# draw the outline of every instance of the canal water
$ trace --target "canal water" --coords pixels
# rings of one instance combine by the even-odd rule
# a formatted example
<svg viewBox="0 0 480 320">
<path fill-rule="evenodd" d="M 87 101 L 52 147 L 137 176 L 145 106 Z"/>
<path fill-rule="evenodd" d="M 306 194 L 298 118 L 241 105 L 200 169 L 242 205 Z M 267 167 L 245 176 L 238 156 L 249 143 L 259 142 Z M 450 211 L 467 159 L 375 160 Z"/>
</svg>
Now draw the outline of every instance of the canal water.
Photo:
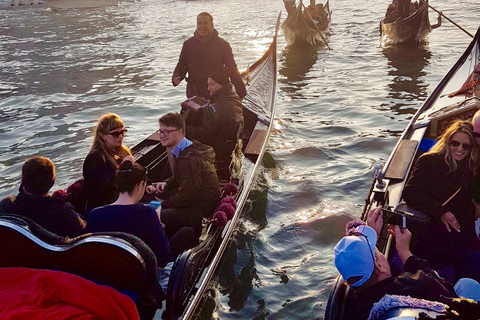
<svg viewBox="0 0 480 320">
<path fill-rule="evenodd" d="M 471 38 L 447 21 L 430 35 L 428 43 L 422 46 L 381 48 L 378 25 L 390 1 L 331 0 L 333 16 L 328 48 L 287 48 L 280 33 L 278 52 L 279 81 L 275 126 L 263 164 L 251 194 L 248 213 L 243 217 L 214 283 L 202 319 L 323 319 L 330 288 L 337 274 L 333 262 L 333 247 L 342 236 L 345 222 L 358 217 L 370 186 L 374 169 L 385 161 L 399 136 L 416 110 L 466 48 Z M 92 128 L 100 115 L 107 112 L 119 113 L 129 129 L 125 144 L 132 146 L 157 128 L 157 119 L 166 112 L 177 111 L 184 98 L 185 83 L 176 88 L 171 85 L 171 76 L 183 43 L 195 31 L 195 16 L 202 11 L 209 11 L 221 36 L 230 42 L 239 68 L 244 69 L 260 57 L 270 44 L 277 16 L 284 6 L 281 0 L 258 1 L 254 0 L 145 0 L 135 3 L 123 2 L 117 7 L 98 9 L 51 11 L 39 6 L 0 9 L 0 197 L 17 193 L 22 162 L 29 156 L 42 155 L 50 158 L 57 164 L 57 181 L 54 188 L 64 188 L 81 176 L 81 167 L 92 141 Z M 480 3 L 476 0 L 440 1 L 431 4 L 474 35 L 478 26 Z M 436 23 L 436 13 L 429 11 L 432 23 Z"/>
</svg>

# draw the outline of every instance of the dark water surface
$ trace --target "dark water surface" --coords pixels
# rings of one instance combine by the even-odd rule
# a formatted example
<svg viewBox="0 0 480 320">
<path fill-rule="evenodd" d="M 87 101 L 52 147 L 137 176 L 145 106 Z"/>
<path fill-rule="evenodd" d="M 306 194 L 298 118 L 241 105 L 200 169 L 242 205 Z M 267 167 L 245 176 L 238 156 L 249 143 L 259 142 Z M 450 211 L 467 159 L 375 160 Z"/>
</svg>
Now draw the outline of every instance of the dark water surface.
<svg viewBox="0 0 480 320">
<path fill-rule="evenodd" d="M 447 21 L 429 36 L 429 43 L 423 46 L 403 48 L 380 48 L 379 24 L 389 1 L 362 1 L 332 0 L 333 20 L 329 42 L 331 49 L 285 48 L 284 38 L 279 39 L 279 76 L 276 124 L 262 168 L 251 196 L 251 211 L 243 220 L 223 262 L 217 281 L 211 290 L 213 314 L 208 312 L 205 319 L 323 319 L 330 287 L 336 275 L 332 259 L 333 247 L 342 235 L 345 222 L 360 215 L 363 200 L 369 189 L 374 168 L 385 160 L 408 121 L 470 42 L 470 38 Z M 126 144 L 131 146 L 157 128 L 157 119 L 166 112 L 177 111 L 184 98 L 185 85 L 173 89 L 170 78 L 183 42 L 194 32 L 196 15 L 203 10 L 213 13 L 219 34 L 230 42 L 240 69 L 244 69 L 262 55 L 270 43 L 277 14 L 284 7 L 281 0 L 260 1 L 250 0 L 146 0 L 103 9 L 77 10 L 51 12 L 39 7 L 0 11 L 0 197 L 17 193 L 21 165 L 29 155 L 49 156 L 57 165 L 57 188 L 64 188 L 81 176 L 81 166 L 91 144 L 91 130 L 97 118 L 104 112 L 117 112 L 129 128 Z M 480 3 L 476 0 L 430 2 L 471 33 L 475 33 L 480 15 Z M 431 12 L 431 21 L 436 22 L 436 14 Z"/>
</svg>

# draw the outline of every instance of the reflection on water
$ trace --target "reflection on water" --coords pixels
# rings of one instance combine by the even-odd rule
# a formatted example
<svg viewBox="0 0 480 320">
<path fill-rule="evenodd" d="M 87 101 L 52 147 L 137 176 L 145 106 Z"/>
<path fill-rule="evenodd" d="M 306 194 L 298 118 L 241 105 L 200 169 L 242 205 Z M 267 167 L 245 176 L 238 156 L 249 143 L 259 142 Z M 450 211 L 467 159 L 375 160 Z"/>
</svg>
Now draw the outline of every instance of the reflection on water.
<svg viewBox="0 0 480 320">
<path fill-rule="evenodd" d="M 390 46 L 382 50 L 383 55 L 388 59 L 388 75 L 392 77 L 391 81 L 388 85 L 388 97 L 395 101 L 389 105 L 384 104 L 382 107 L 388 107 L 397 114 L 414 114 L 419 106 L 418 101 L 422 101 L 426 99 L 429 93 L 428 87 L 423 78 L 427 73 L 423 69 L 428 65 L 431 58 L 431 54 L 426 44 L 419 44 L 415 45 Z"/>
<path fill-rule="evenodd" d="M 295 96 L 297 92 L 309 84 L 311 77 L 307 77 L 307 73 L 311 70 L 318 58 L 318 48 L 314 46 L 289 46 L 283 50 L 279 60 L 279 74 L 284 77 L 278 80 L 285 85 L 281 89 L 286 93 Z"/>
</svg>

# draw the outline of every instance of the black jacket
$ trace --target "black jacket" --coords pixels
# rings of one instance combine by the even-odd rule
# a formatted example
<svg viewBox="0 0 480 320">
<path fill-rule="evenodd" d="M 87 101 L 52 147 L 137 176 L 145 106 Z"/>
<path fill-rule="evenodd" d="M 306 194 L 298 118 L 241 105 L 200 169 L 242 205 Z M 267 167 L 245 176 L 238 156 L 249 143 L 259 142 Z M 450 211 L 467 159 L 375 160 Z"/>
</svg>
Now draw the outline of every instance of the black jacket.
<svg viewBox="0 0 480 320">
<path fill-rule="evenodd" d="M 220 198 L 219 189 L 219 181 L 215 170 L 214 163 L 215 154 L 212 148 L 197 141 L 193 141 L 192 145 L 184 149 L 174 161 L 174 173 L 172 177 L 166 180 L 167 186 L 165 192 L 168 193 L 172 188 L 175 191 L 173 195 L 162 202 L 162 209 L 166 209 L 171 208 L 188 210 L 189 219 L 192 225 L 196 225 L 204 217 L 210 216 L 218 203 Z"/>
<path fill-rule="evenodd" d="M 99 151 L 94 150 L 87 155 L 83 165 L 83 176 L 85 185 L 87 201 L 86 206 L 86 213 L 87 213 L 94 208 L 109 204 L 115 201 L 118 195 L 116 189 L 114 179 L 115 181 L 115 173 L 117 168 L 112 166 Z"/>
<path fill-rule="evenodd" d="M 85 222 L 70 203 L 58 198 L 46 196 L 40 196 L 28 195 L 21 192 L 16 196 L 10 196 L 4 199 L 0 203 L 0 213 L 10 213 L 29 218 L 47 230 L 63 237 L 74 237 L 80 235 L 84 232 L 86 226 Z"/>
<path fill-rule="evenodd" d="M 231 72 L 231 78 L 238 94 L 242 98 L 246 96 L 246 91 L 244 83 L 238 71 L 231 48 L 228 42 L 218 36 L 217 30 L 213 29 L 213 33 L 210 39 L 205 43 L 197 39 L 196 35 L 184 42 L 179 59 L 178 63 L 174 71 L 172 78 L 178 76 L 183 80 L 188 72 L 187 89 L 187 98 L 196 95 L 208 99 L 210 94 L 207 90 L 207 83 L 208 75 L 219 69 L 223 65 L 227 66 Z"/>
<path fill-rule="evenodd" d="M 444 256 L 446 248 L 453 251 L 478 245 L 478 241 L 474 232 L 475 209 L 472 203 L 472 199 L 474 194 L 472 185 L 473 179 L 473 174 L 467 167 L 465 161 L 458 162 L 457 170 L 449 173 L 449 169 L 442 154 L 426 154 L 419 158 L 403 191 L 403 198 L 408 205 L 427 214 L 431 218 L 431 222 L 427 224 L 420 224 L 409 226 L 413 236 L 412 241 L 412 252 L 430 259 L 430 255 L 438 253 Z M 460 225 L 461 232 L 448 232 L 445 226 L 440 221 L 440 216 L 449 211 L 454 214 Z M 442 204 L 456 192 L 461 185 L 461 188 L 457 195 L 444 206 Z"/>
<path fill-rule="evenodd" d="M 186 125 L 187 139 L 194 139 L 213 147 L 217 158 L 224 159 L 229 157 L 236 142 L 238 128 L 243 128 L 243 124 L 244 120 L 241 100 L 237 93 L 233 90 L 232 84 L 229 83 L 221 88 L 212 95 L 210 104 L 206 107 L 202 109 L 202 117 L 199 126 Z"/>
<path fill-rule="evenodd" d="M 404 266 L 403 271 L 398 277 L 390 277 L 367 288 L 353 289 L 353 309 L 348 312 L 351 316 L 347 319 L 357 320 L 366 320 L 374 303 L 379 301 L 385 294 L 410 296 L 414 298 L 436 301 L 440 300 L 441 296 L 450 297 L 457 297 L 452 285 L 441 278 L 439 278 L 428 262 L 415 256 L 411 256 L 407 260 Z"/>
</svg>

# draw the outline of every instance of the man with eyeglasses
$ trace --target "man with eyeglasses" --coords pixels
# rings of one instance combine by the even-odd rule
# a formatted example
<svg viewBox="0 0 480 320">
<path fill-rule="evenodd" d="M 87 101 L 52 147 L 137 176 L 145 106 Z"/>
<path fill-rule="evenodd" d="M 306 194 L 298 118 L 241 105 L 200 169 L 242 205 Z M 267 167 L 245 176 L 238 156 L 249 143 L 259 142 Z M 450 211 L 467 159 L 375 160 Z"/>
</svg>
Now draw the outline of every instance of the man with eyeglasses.
<svg viewBox="0 0 480 320">
<path fill-rule="evenodd" d="M 170 163 L 173 175 L 165 181 L 158 183 L 155 191 L 150 187 L 147 192 L 157 191 L 162 199 L 161 219 L 165 226 L 165 231 L 170 239 L 181 227 L 192 227 L 195 231 L 197 237 L 201 236 L 202 218 L 210 216 L 217 205 L 220 198 L 219 191 L 219 183 L 214 164 L 215 154 L 212 148 L 197 141 L 185 139 L 185 124 L 181 115 L 177 113 L 168 113 L 159 119 L 160 127 L 158 131 L 162 144 L 172 155 Z"/>
<path fill-rule="evenodd" d="M 388 260 L 376 247 L 377 238 L 383 225 L 382 209 L 378 207 L 370 211 L 367 218 L 367 225 L 360 224 L 361 220 L 348 224 L 353 226 L 347 231 L 347 235 L 340 240 L 335 247 L 335 264 L 342 277 L 353 288 L 354 301 L 353 310 L 348 314 L 355 315 L 355 319 L 367 319 L 373 304 L 381 299 L 385 294 L 410 296 L 414 298 L 436 301 L 442 300 L 442 296 L 447 297 L 456 297 L 461 296 L 480 301 L 480 285 L 477 281 L 467 278 L 460 279 L 454 286 L 438 276 L 427 261 L 413 255 L 410 251 L 411 232 L 407 229 L 403 229 L 398 226 L 389 225 L 388 232 L 395 237 L 397 252 L 404 265 L 402 273 L 398 276 L 393 276 Z"/>
</svg>

